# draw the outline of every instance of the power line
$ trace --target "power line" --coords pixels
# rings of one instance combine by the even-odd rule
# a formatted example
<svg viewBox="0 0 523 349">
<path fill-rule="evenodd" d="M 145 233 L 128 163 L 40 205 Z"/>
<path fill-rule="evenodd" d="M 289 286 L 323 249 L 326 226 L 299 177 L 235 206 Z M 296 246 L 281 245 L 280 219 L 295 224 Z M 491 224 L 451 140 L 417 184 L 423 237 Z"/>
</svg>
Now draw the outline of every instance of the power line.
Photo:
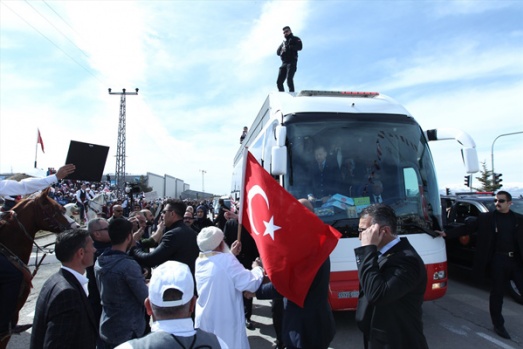
<svg viewBox="0 0 523 349">
<path fill-rule="evenodd" d="M 7 5 L 5 1 L 1 1 L 0 3 L 2 4 L 32 28 L 46 39 L 53 45 L 61 51 L 69 58 L 73 61 L 88 73 L 91 75 L 102 84 L 102 85 L 107 86 L 107 84 L 101 80 L 90 70 L 84 66 L 54 42 L 34 26 L 15 11 Z"/>
<path fill-rule="evenodd" d="M 76 31 L 59 13 L 44 0 L 42 0 L 46 6 L 48 6 L 62 21 L 78 35 L 81 36 L 81 34 Z"/>
<path fill-rule="evenodd" d="M 66 34 L 65 34 L 49 20 L 32 5 L 31 5 L 29 1 L 25 0 L 26 3 L 36 12 L 52 26 L 67 40 L 79 50 L 83 54 L 88 58 L 89 56 L 80 48 L 70 39 L 68 38 Z"/>
</svg>

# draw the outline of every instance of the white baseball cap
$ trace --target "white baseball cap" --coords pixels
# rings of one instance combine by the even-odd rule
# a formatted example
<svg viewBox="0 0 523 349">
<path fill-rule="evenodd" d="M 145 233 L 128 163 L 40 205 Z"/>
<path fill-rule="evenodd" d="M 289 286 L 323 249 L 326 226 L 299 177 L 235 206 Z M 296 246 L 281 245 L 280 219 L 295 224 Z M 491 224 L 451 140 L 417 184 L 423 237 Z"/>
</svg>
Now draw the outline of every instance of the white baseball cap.
<svg viewBox="0 0 523 349">
<path fill-rule="evenodd" d="M 194 284 L 193 277 L 189 268 L 186 264 L 175 261 L 167 261 L 154 269 L 149 284 L 149 298 L 152 304 L 159 307 L 173 307 L 183 305 L 189 302 L 194 295 Z M 164 292 L 169 289 L 174 289 L 179 290 L 182 294 L 182 298 L 178 300 L 167 301 L 163 300 Z"/>
</svg>

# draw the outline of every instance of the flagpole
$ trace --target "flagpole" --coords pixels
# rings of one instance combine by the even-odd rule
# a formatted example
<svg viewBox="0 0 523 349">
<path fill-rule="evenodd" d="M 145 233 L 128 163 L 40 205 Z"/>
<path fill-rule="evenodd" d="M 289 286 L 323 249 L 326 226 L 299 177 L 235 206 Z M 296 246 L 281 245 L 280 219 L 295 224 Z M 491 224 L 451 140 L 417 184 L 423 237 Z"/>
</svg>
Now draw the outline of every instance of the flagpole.
<svg viewBox="0 0 523 349">
<path fill-rule="evenodd" d="M 237 241 L 241 241 L 242 220 L 243 216 L 244 196 L 245 195 L 244 191 L 246 168 L 248 151 L 248 147 L 244 147 L 242 154 L 243 161 L 242 168 L 242 173 L 240 189 L 240 202 L 238 218 L 238 224 Z"/>
<path fill-rule="evenodd" d="M 34 167 L 36 170 L 37 166 L 37 156 L 38 140 L 38 135 L 39 131 L 37 127 L 37 141 L 35 145 L 35 158 Z"/>
</svg>

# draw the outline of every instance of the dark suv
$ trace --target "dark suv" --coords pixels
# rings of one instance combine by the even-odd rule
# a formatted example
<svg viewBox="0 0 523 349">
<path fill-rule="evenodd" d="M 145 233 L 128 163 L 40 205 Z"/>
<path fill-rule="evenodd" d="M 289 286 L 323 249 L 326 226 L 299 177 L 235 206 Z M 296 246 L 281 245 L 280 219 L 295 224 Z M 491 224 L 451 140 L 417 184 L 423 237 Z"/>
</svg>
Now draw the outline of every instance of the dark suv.
<svg viewBox="0 0 523 349">
<path fill-rule="evenodd" d="M 453 223 L 463 223 L 467 217 L 474 216 L 478 216 L 480 212 L 495 211 L 494 194 L 484 193 L 462 193 L 451 196 L 441 196 L 442 209 L 447 213 L 443 216 L 444 226 Z M 448 262 L 468 269 L 472 268 L 477 237 L 476 233 L 452 239 L 446 239 L 447 258 Z M 508 287 L 510 295 L 519 303 L 523 304 L 523 296 L 518 290 L 512 279 Z M 519 214 L 523 214 L 523 198 L 512 198 L 511 210 Z"/>
</svg>

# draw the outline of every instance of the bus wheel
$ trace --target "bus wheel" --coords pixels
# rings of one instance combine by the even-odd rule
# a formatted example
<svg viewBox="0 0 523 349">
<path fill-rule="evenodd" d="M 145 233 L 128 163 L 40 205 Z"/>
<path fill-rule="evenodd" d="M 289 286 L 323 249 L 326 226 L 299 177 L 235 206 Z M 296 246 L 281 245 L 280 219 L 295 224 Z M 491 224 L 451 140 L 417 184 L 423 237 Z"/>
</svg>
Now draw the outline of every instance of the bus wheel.
<svg viewBox="0 0 523 349">
<path fill-rule="evenodd" d="M 520 290 L 519 291 L 514 281 L 513 280 L 509 280 L 508 287 L 509 293 L 512 298 L 518 303 L 523 304 L 523 296 Z"/>
</svg>

